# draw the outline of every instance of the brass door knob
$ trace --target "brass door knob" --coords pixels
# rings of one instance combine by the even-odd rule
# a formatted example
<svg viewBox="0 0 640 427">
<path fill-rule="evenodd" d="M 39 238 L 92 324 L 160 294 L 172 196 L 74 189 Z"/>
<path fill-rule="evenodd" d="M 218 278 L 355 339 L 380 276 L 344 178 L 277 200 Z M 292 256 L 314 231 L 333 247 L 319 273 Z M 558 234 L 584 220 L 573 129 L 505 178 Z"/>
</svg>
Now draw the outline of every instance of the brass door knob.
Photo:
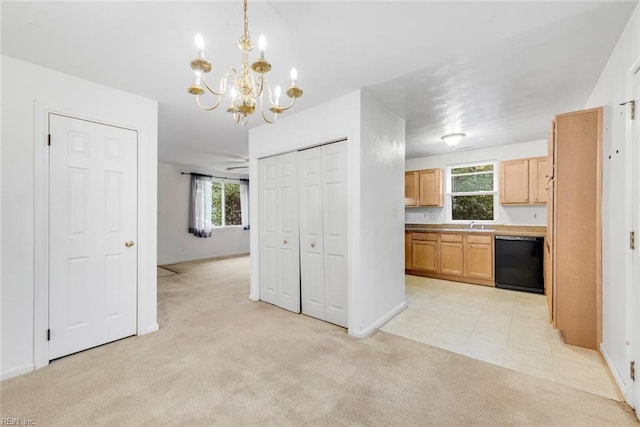
<svg viewBox="0 0 640 427">
<path fill-rule="evenodd" d="M 134 246 L 134 242 L 132 241 L 127 241 L 126 243 L 125 241 L 125 245 L 126 247 L 130 247 Z"/>
</svg>

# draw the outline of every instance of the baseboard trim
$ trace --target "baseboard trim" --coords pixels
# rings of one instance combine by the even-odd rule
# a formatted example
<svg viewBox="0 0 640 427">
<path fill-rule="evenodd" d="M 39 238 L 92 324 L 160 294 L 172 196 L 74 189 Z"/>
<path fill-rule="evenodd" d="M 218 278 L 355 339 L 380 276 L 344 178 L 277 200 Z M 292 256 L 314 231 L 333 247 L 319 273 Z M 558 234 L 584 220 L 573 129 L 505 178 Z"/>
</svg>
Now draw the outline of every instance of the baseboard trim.
<svg viewBox="0 0 640 427">
<path fill-rule="evenodd" d="M 240 253 L 225 254 L 212 257 L 210 256 L 205 257 L 193 258 L 171 261 L 173 262 L 163 261 L 162 263 L 158 263 L 158 267 L 169 267 L 173 265 L 178 264 L 184 264 L 188 263 L 195 264 L 207 262 L 212 261 L 217 261 L 247 256 L 251 254 L 248 252 L 242 252 Z M 171 272 L 170 268 L 166 268 L 169 269 Z"/>
<path fill-rule="evenodd" d="M 144 330 L 139 332 L 137 335 L 145 335 L 149 333 L 155 332 L 159 330 L 159 324 L 157 323 L 155 323 Z"/>
<path fill-rule="evenodd" d="M 378 319 L 372 324 L 366 328 L 359 330 L 355 330 L 349 329 L 349 334 L 355 337 L 360 338 L 365 338 L 385 324 L 394 317 L 408 307 L 406 300 L 403 300 L 400 304 Z"/>
<path fill-rule="evenodd" d="M 0 376 L 0 380 L 5 380 L 17 376 L 25 374 L 34 370 L 34 363 L 30 363 L 7 370 L 3 370 Z"/>
<path fill-rule="evenodd" d="M 615 368 L 611 359 L 603 343 L 600 343 L 600 351 L 607 365 L 608 369 L 616 384 L 619 392 L 625 401 L 627 400 L 626 391 L 623 379 Z"/>
</svg>

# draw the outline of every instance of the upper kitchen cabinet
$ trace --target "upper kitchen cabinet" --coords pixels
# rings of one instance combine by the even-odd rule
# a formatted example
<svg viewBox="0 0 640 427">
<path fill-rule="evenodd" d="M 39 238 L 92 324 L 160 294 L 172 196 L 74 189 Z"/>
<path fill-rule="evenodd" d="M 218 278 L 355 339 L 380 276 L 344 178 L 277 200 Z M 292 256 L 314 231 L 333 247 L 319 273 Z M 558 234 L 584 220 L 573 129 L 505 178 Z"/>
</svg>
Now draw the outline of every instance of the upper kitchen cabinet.
<svg viewBox="0 0 640 427">
<path fill-rule="evenodd" d="M 443 207 L 443 190 L 442 169 L 427 169 L 425 170 L 411 171 L 405 173 L 405 206 L 410 207 Z"/>
<path fill-rule="evenodd" d="M 548 162 L 547 157 L 534 157 L 500 162 L 500 204 L 505 205 L 544 204 L 547 202 L 546 188 L 548 172 Z"/>
</svg>

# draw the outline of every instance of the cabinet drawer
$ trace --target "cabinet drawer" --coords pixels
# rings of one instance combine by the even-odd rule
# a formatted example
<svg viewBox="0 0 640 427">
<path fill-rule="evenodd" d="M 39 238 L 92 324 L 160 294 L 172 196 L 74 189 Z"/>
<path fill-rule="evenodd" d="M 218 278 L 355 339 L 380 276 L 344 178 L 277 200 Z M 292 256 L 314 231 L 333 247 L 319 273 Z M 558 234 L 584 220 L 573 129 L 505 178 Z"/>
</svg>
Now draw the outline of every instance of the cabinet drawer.
<svg viewBox="0 0 640 427">
<path fill-rule="evenodd" d="M 437 241 L 437 233 L 412 233 L 411 237 L 413 241 L 414 240 L 433 241 Z"/>
<path fill-rule="evenodd" d="M 467 242 L 470 243 L 487 244 L 491 244 L 493 239 L 493 236 L 489 235 L 468 235 L 467 238 Z"/>
<path fill-rule="evenodd" d="M 445 233 L 441 234 L 441 241 L 444 242 L 462 242 L 463 238 L 464 237 L 460 234 L 443 234 Z"/>
</svg>

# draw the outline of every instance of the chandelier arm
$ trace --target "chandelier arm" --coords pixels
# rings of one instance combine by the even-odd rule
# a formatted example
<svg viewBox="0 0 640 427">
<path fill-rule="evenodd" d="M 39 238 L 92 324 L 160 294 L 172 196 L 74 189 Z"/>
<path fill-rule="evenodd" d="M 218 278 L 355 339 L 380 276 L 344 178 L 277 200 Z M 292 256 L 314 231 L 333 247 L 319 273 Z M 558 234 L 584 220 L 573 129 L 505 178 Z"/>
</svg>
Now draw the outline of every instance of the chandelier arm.
<svg viewBox="0 0 640 427">
<path fill-rule="evenodd" d="M 295 102 L 295 98 L 292 98 L 290 103 L 289 105 L 285 107 L 278 105 L 272 104 L 275 106 L 279 108 L 283 111 L 286 111 L 293 107 L 293 106 Z"/>
<path fill-rule="evenodd" d="M 219 97 L 224 95 L 226 92 L 226 88 L 220 92 L 220 93 L 216 91 L 211 87 L 203 76 L 202 78 L 202 82 L 207 90 L 213 94 Z M 220 85 L 222 90 L 222 79 Z"/>
<path fill-rule="evenodd" d="M 261 115 L 264 121 L 269 124 L 274 124 L 277 119 L 277 113 L 273 113 L 273 120 L 270 120 L 266 115 L 261 105 Z"/>
<path fill-rule="evenodd" d="M 203 105 L 202 104 L 199 99 L 199 96 L 201 95 L 196 95 L 196 97 L 195 97 L 197 105 L 202 109 L 206 111 L 210 111 L 216 109 L 220 104 L 221 100 L 221 96 L 219 94 L 217 97 L 217 102 L 211 106 L 208 107 Z"/>
</svg>

